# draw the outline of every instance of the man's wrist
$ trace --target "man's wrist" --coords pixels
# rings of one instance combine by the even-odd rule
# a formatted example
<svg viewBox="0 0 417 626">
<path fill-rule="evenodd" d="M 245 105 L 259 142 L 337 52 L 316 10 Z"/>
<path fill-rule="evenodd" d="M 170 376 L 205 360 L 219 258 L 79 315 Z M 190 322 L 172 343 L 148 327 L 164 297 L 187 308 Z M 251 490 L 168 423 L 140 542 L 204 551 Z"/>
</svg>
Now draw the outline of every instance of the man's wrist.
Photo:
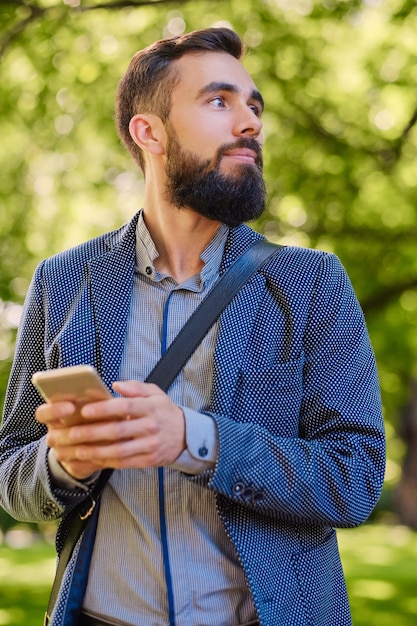
<svg viewBox="0 0 417 626">
<path fill-rule="evenodd" d="M 197 474 L 214 467 L 217 460 L 218 447 L 217 426 L 214 420 L 208 415 L 185 407 L 181 407 L 184 413 L 185 425 L 186 448 L 178 458 L 172 463 L 171 467 L 190 474 Z"/>
<path fill-rule="evenodd" d="M 49 469 L 53 480 L 56 487 L 69 490 L 80 489 L 86 492 L 89 491 L 90 486 L 96 481 L 100 474 L 100 471 L 95 472 L 85 479 L 81 480 L 75 478 L 67 472 L 57 459 L 53 449 L 49 449 L 48 454 L 48 459 Z"/>
</svg>

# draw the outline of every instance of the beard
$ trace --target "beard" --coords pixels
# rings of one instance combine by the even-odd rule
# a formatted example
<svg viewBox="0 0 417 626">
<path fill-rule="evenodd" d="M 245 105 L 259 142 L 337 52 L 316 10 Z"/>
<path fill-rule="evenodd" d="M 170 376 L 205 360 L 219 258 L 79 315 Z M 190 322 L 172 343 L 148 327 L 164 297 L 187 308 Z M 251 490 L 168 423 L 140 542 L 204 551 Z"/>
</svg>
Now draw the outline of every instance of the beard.
<svg viewBox="0 0 417 626">
<path fill-rule="evenodd" d="M 166 190 L 168 200 L 179 209 L 190 209 L 209 219 L 221 222 L 230 227 L 258 218 L 265 209 L 266 187 L 262 174 L 262 156 L 261 149 L 257 141 L 251 138 L 241 138 L 232 144 L 223 145 L 218 149 L 213 167 L 210 160 L 204 160 L 196 154 L 182 149 L 175 131 L 167 126 L 168 139 L 166 172 L 168 179 Z M 225 174 L 220 171 L 220 164 L 223 154 L 234 148 L 247 148 L 254 151 L 257 155 L 255 164 L 236 163 L 233 173 Z"/>
</svg>

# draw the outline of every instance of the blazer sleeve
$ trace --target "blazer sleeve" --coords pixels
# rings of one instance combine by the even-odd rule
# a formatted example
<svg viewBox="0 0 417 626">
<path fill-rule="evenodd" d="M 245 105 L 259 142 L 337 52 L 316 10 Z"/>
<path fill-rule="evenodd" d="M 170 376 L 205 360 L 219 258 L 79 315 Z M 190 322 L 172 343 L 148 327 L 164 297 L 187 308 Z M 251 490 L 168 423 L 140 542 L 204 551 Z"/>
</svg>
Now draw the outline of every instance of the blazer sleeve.
<svg viewBox="0 0 417 626">
<path fill-rule="evenodd" d="M 253 423 L 258 404 L 265 406 L 265 401 L 278 414 L 283 408 L 280 389 L 274 389 L 272 369 L 268 373 L 268 379 L 262 387 L 261 376 L 251 390 L 250 413 L 245 403 L 234 407 L 234 414 L 228 416 L 212 414 L 218 426 L 219 450 L 217 464 L 207 483 L 209 487 L 233 502 L 262 514 L 290 521 L 345 527 L 358 525 L 367 518 L 378 500 L 382 486 L 385 466 L 385 442 L 379 385 L 375 361 L 362 312 L 346 272 L 335 255 L 323 254 L 310 294 L 303 291 L 302 285 L 298 285 L 301 300 L 308 300 L 308 312 L 302 333 L 302 350 L 297 364 L 290 363 L 296 377 L 300 378 L 289 401 L 294 409 L 285 417 L 288 433 L 281 431 L 278 435 L 265 423 Z M 297 313 L 293 310 L 293 317 L 297 325 Z"/>
<path fill-rule="evenodd" d="M 15 356 L 7 390 L 0 433 L 0 506 L 16 519 L 29 522 L 49 521 L 61 517 L 66 507 L 85 499 L 88 494 L 81 490 L 66 491 L 53 488 L 47 460 L 46 427 L 35 420 L 35 410 L 43 401 L 31 382 L 32 373 L 52 366 L 45 361 L 45 326 L 42 282 L 43 262 L 35 271 L 24 305 L 16 343 Z"/>
</svg>

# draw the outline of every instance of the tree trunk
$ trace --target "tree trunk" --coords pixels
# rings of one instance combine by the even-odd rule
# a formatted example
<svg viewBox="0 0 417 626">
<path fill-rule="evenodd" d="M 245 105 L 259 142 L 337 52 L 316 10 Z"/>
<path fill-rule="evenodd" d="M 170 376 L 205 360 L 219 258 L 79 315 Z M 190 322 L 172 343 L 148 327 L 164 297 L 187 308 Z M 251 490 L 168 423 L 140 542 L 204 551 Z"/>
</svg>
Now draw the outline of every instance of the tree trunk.
<svg viewBox="0 0 417 626">
<path fill-rule="evenodd" d="M 410 401 L 405 407 L 402 413 L 402 423 L 400 427 L 399 433 L 405 443 L 406 450 L 402 466 L 402 474 L 395 492 L 394 503 L 394 508 L 399 518 L 400 523 L 417 530 L 417 381 L 412 382 L 412 391 Z"/>
</svg>

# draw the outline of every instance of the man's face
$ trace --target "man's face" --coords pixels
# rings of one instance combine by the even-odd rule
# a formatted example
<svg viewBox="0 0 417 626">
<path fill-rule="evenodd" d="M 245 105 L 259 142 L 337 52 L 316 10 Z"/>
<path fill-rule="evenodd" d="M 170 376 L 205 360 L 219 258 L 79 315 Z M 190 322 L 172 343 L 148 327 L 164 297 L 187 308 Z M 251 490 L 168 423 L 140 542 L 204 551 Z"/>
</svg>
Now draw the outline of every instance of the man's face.
<svg viewBox="0 0 417 626">
<path fill-rule="evenodd" d="M 169 119 L 166 125 L 167 137 L 166 170 L 168 199 L 179 208 L 189 208 L 211 219 L 223 222 L 231 226 L 254 219 L 262 213 L 265 205 L 266 189 L 262 174 L 261 131 L 262 125 L 260 121 L 263 105 L 262 99 L 249 75 L 238 60 L 225 53 L 210 52 L 196 55 L 186 55 L 176 62 L 181 78 L 172 95 L 172 105 Z"/>
</svg>

